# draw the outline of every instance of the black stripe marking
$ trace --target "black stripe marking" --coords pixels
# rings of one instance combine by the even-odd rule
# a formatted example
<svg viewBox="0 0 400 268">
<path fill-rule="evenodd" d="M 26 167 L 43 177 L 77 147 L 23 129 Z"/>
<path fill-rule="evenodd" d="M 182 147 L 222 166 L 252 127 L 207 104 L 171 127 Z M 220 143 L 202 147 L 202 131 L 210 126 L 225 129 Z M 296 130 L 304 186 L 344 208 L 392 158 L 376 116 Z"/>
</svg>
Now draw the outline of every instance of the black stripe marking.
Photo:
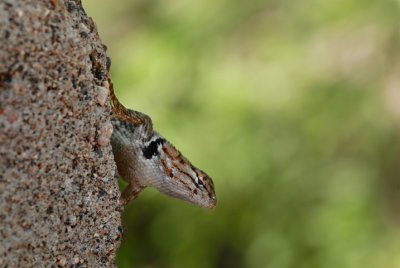
<svg viewBox="0 0 400 268">
<path fill-rule="evenodd" d="M 150 159 L 154 156 L 159 155 L 159 151 L 156 149 L 158 149 L 158 145 L 163 144 L 167 141 L 166 140 L 162 138 L 159 138 L 154 141 L 150 142 L 150 144 L 146 147 L 143 148 L 142 151 L 143 154 L 146 159 Z"/>
</svg>

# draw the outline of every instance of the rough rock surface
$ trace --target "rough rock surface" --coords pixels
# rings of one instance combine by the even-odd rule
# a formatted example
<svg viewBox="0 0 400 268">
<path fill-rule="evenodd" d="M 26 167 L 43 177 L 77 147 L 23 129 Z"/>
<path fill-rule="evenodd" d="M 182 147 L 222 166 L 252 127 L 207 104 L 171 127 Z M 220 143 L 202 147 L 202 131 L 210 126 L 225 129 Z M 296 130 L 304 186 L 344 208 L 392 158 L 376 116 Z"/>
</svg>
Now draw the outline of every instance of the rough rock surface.
<svg viewBox="0 0 400 268">
<path fill-rule="evenodd" d="M 114 177 L 115 167 L 109 141 L 111 132 L 109 119 L 110 107 L 104 98 L 107 93 L 108 62 L 94 23 L 84 12 L 79 0 L 0 0 L 0 267 L 113 267 L 115 254 L 121 238 L 119 195 L 117 181 Z"/>
</svg>

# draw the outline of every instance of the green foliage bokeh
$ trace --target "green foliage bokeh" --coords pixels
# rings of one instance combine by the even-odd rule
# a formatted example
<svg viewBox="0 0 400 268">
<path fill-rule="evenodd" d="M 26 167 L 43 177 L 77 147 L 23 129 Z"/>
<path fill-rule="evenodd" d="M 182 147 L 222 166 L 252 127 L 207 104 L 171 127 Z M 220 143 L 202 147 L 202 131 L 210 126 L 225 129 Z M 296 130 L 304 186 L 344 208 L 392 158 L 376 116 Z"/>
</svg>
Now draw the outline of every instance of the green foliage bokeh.
<svg viewBox="0 0 400 268">
<path fill-rule="evenodd" d="M 147 113 L 152 117 L 156 128 L 191 160 L 214 179 L 218 200 L 217 209 L 205 211 L 186 203 L 163 196 L 153 189 L 147 189 L 124 212 L 124 239 L 118 253 L 117 267 L 270 267 L 275 268 L 342 267 L 400 267 L 400 205 L 400 132 L 398 127 L 400 123 L 400 33 L 399 29 L 400 1 L 346 0 L 277 1 L 177 0 L 164 1 L 150 0 L 124 0 L 106 1 L 84 0 L 87 13 L 94 18 L 112 61 L 112 78 L 120 100 L 128 107 Z"/>
</svg>

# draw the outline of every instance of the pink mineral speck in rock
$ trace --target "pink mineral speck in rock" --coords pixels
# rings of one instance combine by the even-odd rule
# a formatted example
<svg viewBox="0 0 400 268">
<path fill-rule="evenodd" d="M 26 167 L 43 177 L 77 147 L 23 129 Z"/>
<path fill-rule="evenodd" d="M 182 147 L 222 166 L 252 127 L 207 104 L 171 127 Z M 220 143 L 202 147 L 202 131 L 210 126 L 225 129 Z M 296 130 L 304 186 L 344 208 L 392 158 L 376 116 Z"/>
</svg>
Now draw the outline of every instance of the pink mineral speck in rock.
<svg viewBox="0 0 400 268">
<path fill-rule="evenodd" d="M 109 92 L 108 88 L 99 86 L 97 88 L 96 86 L 97 92 L 97 102 L 102 106 L 104 106 L 108 97 L 109 93 Z"/>
<path fill-rule="evenodd" d="M 108 123 L 99 129 L 98 134 L 98 138 L 97 143 L 101 146 L 103 147 L 109 145 L 110 143 L 110 139 L 113 131 L 113 127 L 111 123 L 110 122 Z"/>
</svg>

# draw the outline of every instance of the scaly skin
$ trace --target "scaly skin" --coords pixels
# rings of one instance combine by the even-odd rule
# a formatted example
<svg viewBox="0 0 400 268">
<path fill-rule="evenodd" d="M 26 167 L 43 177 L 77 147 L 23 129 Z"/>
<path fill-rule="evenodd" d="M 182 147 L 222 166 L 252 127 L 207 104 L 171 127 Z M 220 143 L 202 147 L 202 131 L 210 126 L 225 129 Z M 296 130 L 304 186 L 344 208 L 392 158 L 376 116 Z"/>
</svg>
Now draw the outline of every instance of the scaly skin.
<svg viewBox="0 0 400 268">
<path fill-rule="evenodd" d="M 139 112 L 127 109 L 119 103 L 115 96 L 111 83 L 111 98 L 114 118 L 112 119 L 113 131 L 111 142 L 114 156 L 119 174 L 129 183 L 127 187 L 121 195 L 121 203 L 126 204 L 136 198 L 145 187 L 154 187 L 166 195 L 183 200 L 204 208 L 213 208 L 216 204 L 216 198 L 213 181 L 207 174 L 192 165 L 176 148 L 160 135 L 152 129 L 152 122 L 149 116 Z"/>
</svg>

